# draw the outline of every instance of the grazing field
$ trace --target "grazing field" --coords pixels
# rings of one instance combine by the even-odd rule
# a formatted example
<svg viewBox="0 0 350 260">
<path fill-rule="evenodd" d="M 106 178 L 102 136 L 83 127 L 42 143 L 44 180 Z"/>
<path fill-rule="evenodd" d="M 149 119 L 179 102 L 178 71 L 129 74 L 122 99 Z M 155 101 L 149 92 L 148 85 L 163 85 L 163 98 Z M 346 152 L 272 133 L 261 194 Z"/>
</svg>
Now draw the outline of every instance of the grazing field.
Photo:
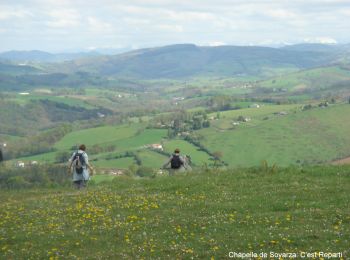
<svg viewBox="0 0 350 260">
<path fill-rule="evenodd" d="M 28 103 L 32 100 L 47 100 L 72 106 L 81 107 L 88 109 L 92 109 L 96 108 L 96 107 L 83 100 L 76 98 L 69 97 L 65 96 L 42 95 L 36 94 L 23 95 L 17 94 L 14 100 L 20 104 L 24 104 Z"/>
<path fill-rule="evenodd" d="M 167 161 L 168 157 L 153 151 L 149 150 L 140 150 L 138 153 L 139 156 L 141 160 L 143 166 L 149 167 L 154 169 L 158 169 Z"/>
<path fill-rule="evenodd" d="M 256 252 L 295 253 L 298 260 L 300 252 L 325 252 L 342 253 L 342 259 L 350 258 L 350 208 L 348 208 L 350 183 L 349 167 L 310 167 L 281 169 L 269 168 L 242 169 L 229 172 L 203 173 L 146 179 L 135 179 L 123 177 L 113 178 L 108 177 L 109 183 L 89 186 L 87 190 L 75 191 L 67 188 L 39 190 L 1 191 L 0 226 L 0 258 L 5 259 L 85 258 L 98 259 L 221 259 L 229 257 L 230 252 Z M 96 183 L 107 179 L 102 176 L 96 177 Z M 269 259 L 280 259 L 285 257 L 277 257 Z"/>
<path fill-rule="evenodd" d="M 109 145 L 116 141 L 128 138 L 134 136 L 141 127 L 142 126 L 134 124 L 130 126 L 125 125 L 121 126 L 108 126 L 86 129 L 82 130 L 73 132 L 68 134 L 62 139 L 56 143 L 54 147 L 60 150 L 69 149 L 74 145 L 83 143 L 89 146 L 95 145 L 97 144 L 102 145 L 104 144 Z"/>
<path fill-rule="evenodd" d="M 221 151 L 223 154 L 223 160 L 231 166 L 248 166 L 259 165 L 264 159 L 270 164 L 286 165 L 307 163 L 314 164 L 331 162 L 332 160 L 349 156 L 350 136 L 349 137 L 350 125 L 349 117 L 350 111 L 350 105 L 335 105 L 325 109 L 317 108 L 306 111 L 293 113 L 283 116 L 274 116 L 270 119 L 261 121 L 252 119 L 251 122 L 245 123 L 235 128 L 224 130 L 216 129 L 213 127 L 201 130 L 197 132 L 202 138 L 201 143 L 211 151 Z"/>
<path fill-rule="evenodd" d="M 110 159 L 108 160 L 104 159 L 92 162 L 91 163 L 94 167 L 107 168 L 126 169 L 131 165 L 135 163 L 134 158 L 130 157 L 126 157 L 124 158 L 114 159 Z"/>
<path fill-rule="evenodd" d="M 333 87 L 333 85 L 343 81 L 350 81 L 350 70 L 336 66 L 330 67 L 318 68 L 296 72 L 291 74 L 285 75 L 269 80 L 264 81 L 259 84 L 263 87 L 278 88 L 283 88 L 296 91 L 311 88 L 328 88 Z"/>
<path fill-rule="evenodd" d="M 57 152 L 48 152 L 50 153 L 45 153 L 32 156 L 18 158 L 17 160 L 26 162 L 33 161 L 38 161 L 46 163 L 54 163 L 57 155 Z"/>
<path fill-rule="evenodd" d="M 250 108 L 234 110 L 219 112 L 220 118 L 211 122 L 211 126 L 222 130 L 234 128 L 232 122 L 237 121 L 238 116 L 242 116 L 246 118 L 252 119 L 252 121 L 246 124 L 242 124 L 240 127 L 247 125 L 251 125 L 253 126 L 261 122 L 264 118 L 273 116 L 273 113 L 277 113 L 282 112 L 292 113 L 295 111 L 300 110 L 301 105 L 263 105 L 259 108 Z M 211 117 L 215 117 L 217 114 L 214 113 L 209 115 Z"/>
<path fill-rule="evenodd" d="M 163 129 L 146 129 L 141 132 L 140 132 L 133 136 L 127 137 L 129 138 L 120 139 L 117 141 L 112 143 L 116 145 L 117 149 L 124 150 L 131 150 L 141 148 L 146 145 L 152 144 L 155 143 L 160 143 L 161 140 L 167 136 L 167 130 Z"/>
</svg>

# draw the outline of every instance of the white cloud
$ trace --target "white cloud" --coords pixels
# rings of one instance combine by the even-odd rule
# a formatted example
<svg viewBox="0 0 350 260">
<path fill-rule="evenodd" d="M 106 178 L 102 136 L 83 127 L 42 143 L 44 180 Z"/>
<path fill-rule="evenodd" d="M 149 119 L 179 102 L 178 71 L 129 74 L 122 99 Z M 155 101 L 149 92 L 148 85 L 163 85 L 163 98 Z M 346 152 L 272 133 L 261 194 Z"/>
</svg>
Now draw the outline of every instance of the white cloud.
<svg viewBox="0 0 350 260">
<path fill-rule="evenodd" d="M 306 38 L 305 37 L 304 42 L 309 43 L 313 43 L 330 44 L 336 44 L 337 42 L 338 41 L 330 37 L 315 37 L 313 38 Z"/>
<path fill-rule="evenodd" d="M 271 9 L 273 10 L 269 10 L 263 11 L 265 14 L 271 17 L 280 19 L 287 19 L 296 18 L 299 16 L 296 13 L 288 10 L 282 9 Z"/>
<path fill-rule="evenodd" d="M 109 32 L 113 30 L 113 25 L 112 25 L 109 23 L 102 21 L 99 19 L 95 17 L 88 17 L 87 20 L 89 25 L 89 29 L 92 31 L 103 33 L 104 32 Z"/>
<path fill-rule="evenodd" d="M 13 18 L 16 19 L 20 19 L 28 17 L 32 17 L 34 15 L 29 11 L 18 7 L 14 7 L 2 6 L 0 4 L 0 20 L 4 20 Z"/>
<path fill-rule="evenodd" d="M 50 18 L 50 19 L 46 24 L 50 27 L 64 28 L 65 27 L 75 27 L 79 26 L 81 22 L 80 19 L 81 19 L 80 15 L 76 10 L 68 9 L 65 9 L 61 10 L 57 10 L 51 11 L 47 13 Z"/>
<path fill-rule="evenodd" d="M 348 9 L 343 9 L 339 12 L 342 14 L 346 16 L 350 16 L 350 8 Z"/>
<path fill-rule="evenodd" d="M 86 48 L 90 46 L 117 45 L 129 46 L 136 45 L 140 47 L 147 46 L 157 46 L 181 42 L 212 45 L 224 43 L 234 45 L 267 43 L 271 45 L 286 42 L 321 42 L 325 43 L 344 42 L 350 42 L 350 35 L 348 31 L 348 19 L 350 15 L 350 0 L 253 0 L 249 1 L 243 0 L 132 0 L 126 1 L 113 0 L 15 0 L 13 4 L 9 1 L 5 4 L 0 4 L 0 16 L 1 40 L 0 49 L 16 48 L 27 49 L 36 49 L 43 45 L 46 50 L 65 47 L 70 48 Z"/>
<path fill-rule="evenodd" d="M 214 42 L 210 42 L 206 45 L 208 45 L 212 47 L 222 46 L 227 45 L 226 43 L 219 41 L 212 41 Z"/>
<path fill-rule="evenodd" d="M 175 32 L 179 33 L 184 31 L 184 28 L 180 25 L 178 25 L 174 24 L 175 25 L 168 24 L 159 24 L 161 25 L 157 25 L 154 27 L 164 31 L 169 32 Z"/>
<path fill-rule="evenodd" d="M 143 26 L 148 25 L 152 22 L 148 19 L 136 18 L 132 18 L 126 17 L 122 19 L 125 23 L 130 25 L 133 26 Z"/>
</svg>

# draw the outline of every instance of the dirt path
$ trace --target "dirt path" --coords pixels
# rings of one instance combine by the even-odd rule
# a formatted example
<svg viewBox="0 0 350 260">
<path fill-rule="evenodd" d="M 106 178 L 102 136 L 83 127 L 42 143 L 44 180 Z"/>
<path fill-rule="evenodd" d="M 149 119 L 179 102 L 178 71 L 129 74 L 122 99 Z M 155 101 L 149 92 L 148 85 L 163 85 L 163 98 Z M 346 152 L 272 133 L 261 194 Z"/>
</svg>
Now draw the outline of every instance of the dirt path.
<svg viewBox="0 0 350 260">
<path fill-rule="evenodd" d="M 333 163 L 331 164 L 338 165 L 350 164 L 350 157 L 346 157 L 348 158 L 345 158 L 331 162 Z"/>
</svg>

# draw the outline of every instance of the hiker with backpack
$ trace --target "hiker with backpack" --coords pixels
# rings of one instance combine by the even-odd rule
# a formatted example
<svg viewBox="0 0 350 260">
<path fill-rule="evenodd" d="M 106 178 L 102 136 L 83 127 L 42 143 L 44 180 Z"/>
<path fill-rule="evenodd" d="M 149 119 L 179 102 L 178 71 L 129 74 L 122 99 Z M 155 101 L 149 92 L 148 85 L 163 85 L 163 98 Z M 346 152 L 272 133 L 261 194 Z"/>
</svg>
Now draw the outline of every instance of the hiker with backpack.
<svg viewBox="0 0 350 260">
<path fill-rule="evenodd" d="M 88 156 L 86 152 L 86 147 L 83 143 L 81 146 L 80 144 L 78 151 L 74 152 L 72 156 L 69 160 L 70 165 L 69 168 L 70 171 L 73 172 L 73 180 L 74 186 L 78 189 L 85 188 L 87 183 L 90 178 L 90 176 L 89 169 L 91 173 L 92 176 L 94 170 L 92 166 L 89 164 L 88 160 Z"/>
<path fill-rule="evenodd" d="M 188 167 L 186 160 L 180 155 L 180 151 L 177 147 L 177 149 L 175 149 L 174 153 L 169 159 L 163 166 L 162 168 L 167 168 L 167 167 L 170 163 L 170 167 L 169 174 L 172 175 L 177 172 L 184 172 L 184 171 L 189 169 L 189 165 Z"/>
</svg>

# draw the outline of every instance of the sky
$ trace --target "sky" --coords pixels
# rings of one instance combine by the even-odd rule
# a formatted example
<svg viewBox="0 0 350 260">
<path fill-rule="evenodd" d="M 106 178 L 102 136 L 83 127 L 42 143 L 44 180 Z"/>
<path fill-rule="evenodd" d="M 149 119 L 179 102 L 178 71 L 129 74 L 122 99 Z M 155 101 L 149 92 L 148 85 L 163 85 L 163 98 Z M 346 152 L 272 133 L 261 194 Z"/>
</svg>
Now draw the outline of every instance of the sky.
<svg viewBox="0 0 350 260">
<path fill-rule="evenodd" d="M 52 52 L 77 51 L 86 51 L 101 48 L 121 49 L 125 48 L 132 49 L 182 43 L 191 43 L 208 46 L 229 45 L 262 45 L 269 46 L 310 42 L 315 43 L 350 43 L 350 0 L 196 0 L 35 0 L 0 0 L 0 51 L 17 50 L 40 50 Z"/>
</svg>

